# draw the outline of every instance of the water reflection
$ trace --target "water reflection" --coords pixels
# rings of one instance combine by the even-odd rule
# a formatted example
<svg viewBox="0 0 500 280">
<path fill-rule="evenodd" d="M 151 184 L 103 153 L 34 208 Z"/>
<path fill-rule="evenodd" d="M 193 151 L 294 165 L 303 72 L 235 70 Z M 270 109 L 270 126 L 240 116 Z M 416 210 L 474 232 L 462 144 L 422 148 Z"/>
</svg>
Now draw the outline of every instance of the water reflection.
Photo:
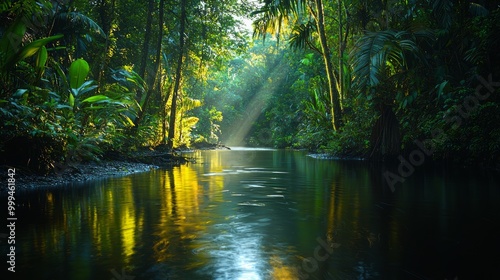
<svg viewBox="0 0 500 280">
<path fill-rule="evenodd" d="M 34 270 L 41 279 L 121 279 L 116 276 L 125 273 L 138 279 L 438 279 L 463 275 L 464 279 L 480 264 L 493 264 L 489 256 L 475 253 L 478 248 L 498 248 L 498 231 L 494 226 L 500 221 L 498 181 L 489 176 L 472 179 L 462 172 L 447 174 L 421 169 L 394 193 L 386 191 L 379 182 L 381 172 L 365 163 L 325 161 L 306 157 L 301 152 L 241 149 L 230 151 L 208 151 L 189 154 L 198 162 L 166 170 L 157 170 L 132 176 L 28 193 L 19 198 L 19 226 L 17 230 L 18 279 L 28 279 Z M 473 265 L 469 271 L 463 262 Z M 492 270 L 483 270 L 485 276 Z"/>
</svg>

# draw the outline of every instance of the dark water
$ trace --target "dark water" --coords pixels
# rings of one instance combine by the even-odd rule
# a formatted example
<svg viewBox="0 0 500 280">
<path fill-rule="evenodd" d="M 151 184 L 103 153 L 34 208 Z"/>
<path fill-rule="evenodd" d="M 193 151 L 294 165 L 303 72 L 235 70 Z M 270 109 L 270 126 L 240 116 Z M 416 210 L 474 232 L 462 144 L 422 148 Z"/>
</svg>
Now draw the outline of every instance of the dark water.
<svg viewBox="0 0 500 280">
<path fill-rule="evenodd" d="M 229 151 L 208 151 L 189 154 L 198 159 L 197 163 L 118 178 L 21 194 L 17 196 L 16 249 L 16 273 L 8 273 L 5 261 L 2 274 L 12 277 L 3 279 L 104 279 L 108 280 L 157 279 L 483 279 L 500 279 L 500 190 L 498 174 L 450 167 L 421 166 L 392 192 L 382 175 L 384 170 L 380 164 L 312 159 L 301 152 L 241 149 Z M 1 241 L 3 260 L 8 252 L 5 227 Z"/>
</svg>

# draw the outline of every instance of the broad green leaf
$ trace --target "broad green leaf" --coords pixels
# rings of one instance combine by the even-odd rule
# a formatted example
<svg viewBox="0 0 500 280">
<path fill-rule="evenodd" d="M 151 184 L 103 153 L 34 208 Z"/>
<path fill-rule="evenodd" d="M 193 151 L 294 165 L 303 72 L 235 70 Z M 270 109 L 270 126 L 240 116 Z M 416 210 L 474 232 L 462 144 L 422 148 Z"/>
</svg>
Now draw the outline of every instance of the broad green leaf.
<svg viewBox="0 0 500 280">
<path fill-rule="evenodd" d="M 80 87 L 84 82 L 90 70 L 89 64 L 83 59 L 74 60 L 69 69 L 70 83 L 70 87 L 74 89 L 76 89 Z"/>
<path fill-rule="evenodd" d="M 43 46 L 39 49 L 36 63 L 36 67 L 39 68 L 43 68 L 45 65 L 48 57 L 47 50 L 45 46 Z"/>
<path fill-rule="evenodd" d="M 37 40 L 32 42 L 23 48 L 19 54 L 15 59 L 13 62 L 15 62 L 20 61 L 37 53 L 41 47 L 46 45 L 46 44 L 59 39 L 63 37 L 63 35 L 55 35 L 53 36 Z"/>
<path fill-rule="evenodd" d="M 96 96 L 89 97 L 82 101 L 83 102 L 93 103 L 102 101 L 107 100 L 105 101 L 110 101 L 112 100 L 108 97 L 104 95 L 94 95 Z"/>
</svg>

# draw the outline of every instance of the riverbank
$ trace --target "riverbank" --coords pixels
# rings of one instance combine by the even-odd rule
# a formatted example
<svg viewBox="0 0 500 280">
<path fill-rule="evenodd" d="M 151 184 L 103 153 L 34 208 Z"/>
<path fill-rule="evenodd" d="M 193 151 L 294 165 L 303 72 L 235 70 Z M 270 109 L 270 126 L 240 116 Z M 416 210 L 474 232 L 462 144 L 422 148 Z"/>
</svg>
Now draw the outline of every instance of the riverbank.
<svg viewBox="0 0 500 280">
<path fill-rule="evenodd" d="M 121 153 L 109 153 L 103 156 L 103 159 L 98 161 L 85 161 L 56 164 L 53 170 L 49 173 L 44 175 L 38 174 L 24 167 L 12 166 L 7 164 L 2 166 L 2 173 L 0 176 L 2 182 L 7 182 L 7 171 L 10 169 L 15 169 L 15 176 L 16 190 L 23 191 L 39 188 L 66 185 L 64 184 L 76 183 L 104 178 L 113 177 L 124 176 L 136 173 L 145 172 L 162 167 L 173 166 L 187 163 L 190 159 L 166 151 L 161 149 L 156 150 L 147 148 L 125 154 Z M 7 194 L 7 188 L 0 188 L 0 195 Z"/>
<path fill-rule="evenodd" d="M 194 161 L 194 159 L 190 159 L 176 154 L 176 152 L 181 152 L 188 149 L 177 150 L 173 153 L 161 148 L 156 149 L 148 148 L 144 148 L 137 151 L 126 153 L 108 153 L 102 156 L 102 160 L 96 161 L 88 161 L 74 162 L 62 164 L 56 164 L 55 168 L 50 173 L 43 175 L 38 174 L 24 167 L 5 165 L 1 165 L 2 174 L 0 174 L 0 178 L 3 182 L 7 182 L 9 168 L 15 168 L 16 190 L 23 191 L 39 188 L 59 186 L 105 178 L 125 176 L 137 173 L 145 172 L 158 168 L 174 166 Z M 339 157 L 329 153 L 316 153 L 312 152 L 307 154 L 307 156 L 318 159 L 331 160 L 343 160 L 370 161 L 370 159 L 359 157 Z M 206 146 L 208 145 L 201 145 L 195 149 L 200 150 L 231 149 L 223 145 Z M 479 164 L 477 166 L 483 169 L 500 172 L 500 162 L 499 164 L 483 166 Z M 439 165 L 451 165 L 464 167 L 464 165 L 448 161 L 437 161 L 427 160 Z M 7 194 L 7 188 L 0 188 L 0 196 Z M 392 163 L 397 167 L 397 163 Z"/>
</svg>

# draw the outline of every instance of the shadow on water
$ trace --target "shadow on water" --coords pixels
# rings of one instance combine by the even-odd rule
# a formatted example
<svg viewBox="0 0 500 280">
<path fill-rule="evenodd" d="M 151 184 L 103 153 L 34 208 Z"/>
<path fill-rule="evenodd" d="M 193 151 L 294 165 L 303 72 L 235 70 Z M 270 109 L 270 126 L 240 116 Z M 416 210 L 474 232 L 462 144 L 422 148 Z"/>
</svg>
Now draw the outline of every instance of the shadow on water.
<svg viewBox="0 0 500 280">
<path fill-rule="evenodd" d="M 243 149 L 192 152 L 189 156 L 196 158 L 197 163 L 123 177 L 30 192 L 18 197 L 16 233 L 16 279 L 29 279 L 35 271 L 38 279 L 334 279 L 467 279 L 473 275 L 478 279 L 495 275 L 499 232 L 496 225 L 500 222 L 498 176 L 474 171 L 423 166 L 392 191 L 384 180 L 383 171 L 392 168 L 358 161 L 338 161 L 313 159 L 300 152 L 266 149 Z M 7 243 L 2 241 L 2 253 L 7 253 Z"/>
</svg>

